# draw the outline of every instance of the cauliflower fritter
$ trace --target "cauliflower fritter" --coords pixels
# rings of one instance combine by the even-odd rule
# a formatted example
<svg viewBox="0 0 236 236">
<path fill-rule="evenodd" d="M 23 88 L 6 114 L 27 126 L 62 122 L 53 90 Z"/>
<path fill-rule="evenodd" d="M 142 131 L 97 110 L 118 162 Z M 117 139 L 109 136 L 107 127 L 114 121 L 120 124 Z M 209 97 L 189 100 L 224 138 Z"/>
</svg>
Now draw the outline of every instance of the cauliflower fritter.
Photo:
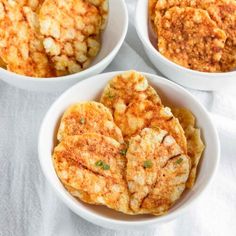
<svg viewBox="0 0 236 236">
<path fill-rule="evenodd" d="M 30 76 L 39 77 L 49 77 L 53 75 L 53 71 L 49 64 L 49 61 L 43 47 L 42 38 L 39 32 L 39 25 L 36 13 L 32 11 L 30 7 L 22 7 L 14 1 L 8 0 L 0 0 L 0 55 L 2 59 L 6 64 L 8 69 L 19 74 Z"/>
<path fill-rule="evenodd" d="M 74 188 L 74 195 L 76 194 L 82 201 L 89 202 L 93 202 L 93 204 L 105 205 L 113 209 L 123 212 L 128 212 L 129 195 L 127 190 L 127 186 L 123 176 L 124 176 L 126 161 L 124 157 L 120 153 L 122 149 L 122 145 L 113 139 L 99 134 L 89 133 L 75 136 L 69 136 L 62 140 L 62 142 L 54 149 L 53 158 L 54 165 L 58 176 L 64 185 Z"/>
<path fill-rule="evenodd" d="M 215 72 L 220 71 L 219 61 L 221 60 L 222 54 L 226 39 L 226 35 L 209 16 L 208 12 L 204 10 L 187 7 L 184 8 L 174 7 L 164 13 L 166 14 L 161 18 L 158 30 L 158 46 L 159 50 L 163 55 L 176 63 L 188 68 L 200 71 L 206 71 Z"/>
<path fill-rule="evenodd" d="M 218 67 L 220 71 L 227 72 L 225 71 L 230 71 L 236 68 L 236 41 L 235 43 L 236 35 L 236 0 L 176 0 L 149 0 L 149 16 L 151 20 L 153 26 L 156 31 L 162 25 L 161 20 L 167 11 L 173 7 L 179 7 L 183 8 L 187 7 L 191 7 L 195 9 L 199 9 L 206 10 L 212 20 L 216 23 L 219 28 L 225 32 L 227 38 L 225 44 Z"/>
<path fill-rule="evenodd" d="M 146 127 L 157 127 L 168 131 L 177 141 L 177 142 L 186 154 L 187 148 L 186 139 L 184 135 L 184 132 L 178 120 L 174 117 L 169 108 L 163 106 L 160 98 L 156 92 L 148 83 L 147 79 L 139 73 L 134 71 L 130 71 L 117 76 L 110 81 L 104 90 L 100 101 L 111 110 L 114 117 L 114 121 L 121 130 L 125 140 L 128 141 L 132 136 L 137 135 L 140 131 Z"/>
<path fill-rule="evenodd" d="M 102 103 L 111 110 L 112 114 L 120 113 L 124 112 L 130 103 L 137 100 L 145 100 L 145 99 L 153 101 L 156 104 L 161 104 L 161 100 L 155 90 L 149 85 L 147 80 L 144 76 L 139 73 L 135 71 L 128 71 L 115 77 L 108 83 L 103 92 L 100 101 Z"/>
<path fill-rule="evenodd" d="M 50 77 L 61 76 L 78 72 L 89 67 L 93 59 L 98 53 L 100 49 L 100 39 L 101 31 L 105 28 L 108 16 L 108 0 L 14 0 L 0 0 L 0 66 L 16 73 L 34 77 Z"/>
<path fill-rule="evenodd" d="M 137 214 L 144 213 L 162 214 L 169 209 L 170 206 L 179 198 L 183 191 L 189 174 L 190 162 L 188 157 L 183 155 L 181 149 L 172 136 L 169 135 L 166 131 L 159 129 L 151 129 L 147 128 L 142 130 L 140 134 L 132 138 L 131 138 L 126 156 L 127 160 L 126 178 L 128 183 L 128 187 L 131 194 L 130 205 L 131 209 Z M 172 165 L 179 160 L 177 165 Z M 182 186 L 180 191 L 179 185 Z"/>
<path fill-rule="evenodd" d="M 103 15 L 97 6 L 90 3 L 93 2 L 100 6 L 98 1 L 68 0 L 45 0 L 39 12 L 40 32 L 44 37 L 43 44 L 47 54 L 49 55 L 57 71 L 57 75 L 61 75 L 75 73 L 87 68 L 90 64 L 92 59 L 97 55 L 100 49 L 100 41 L 99 36 L 104 24 L 103 21 L 104 20 Z M 104 3 L 101 7 L 106 5 L 104 0 Z"/>
<path fill-rule="evenodd" d="M 108 108 L 106 108 L 103 104 L 95 102 L 82 102 L 70 106 L 65 112 L 62 117 L 60 125 L 57 136 L 58 140 L 60 141 L 67 136 L 75 135 L 79 135 L 85 133 L 98 133 L 106 136 L 111 137 L 121 143 L 123 142 L 123 137 L 120 129 L 116 125 L 113 120 L 113 118 Z"/>
<path fill-rule="evenodd" d="M 189 175 L 190 161 L 189 157 L 185 155 L 180 155 L 175 157 L 169 159 L 169 160 L 164 167 L 160 169 L 160 170 L 157 174 L 157 179 L 155 184 L 152 190 L 143 200 L 140 213 L 147 214 L 147 213 L 157 215 L 161 215 L 167 213 L 170 208 L 181 196 L 185 189 L 187 179 Z"/>
<path fill-rule="evenodd" d="M 125 140 L 129 140 L 133 136 L 138 134 L 143 128 L 148 127 L 155 128 L 159 128 L 163 129 L 167 131 L 174 137 L 185 153 L 186 153 L 187 149 L 186 139 L 184 135 L 184 132 L 178 120 L 172 115 L 170 108 L 155 104 L 148 100 L 137 100 L 132 103 L 130 103 L 126 110 L 120 113 L 116 112 L 114 115 L 115 122 L 121 130 Z"/>
<path fill-rule="evenodd" d="M 191 112 L 185 108 L 174 108 L 173 110 L 173 114 L 179 119 L 180 123 L 184 129 L 187 141 L 187 153 L 191 160 L 191 169 L 187 185 L 188 188 L 192 188 L 195 182 L 197 174 L 197 169 L 203 152 L 205 148 L 205 147 L 201 138 L 201 136 L 200 129 L 196 128 L 195 129 L 196 123 L 195 118 Z"/>
</svg>

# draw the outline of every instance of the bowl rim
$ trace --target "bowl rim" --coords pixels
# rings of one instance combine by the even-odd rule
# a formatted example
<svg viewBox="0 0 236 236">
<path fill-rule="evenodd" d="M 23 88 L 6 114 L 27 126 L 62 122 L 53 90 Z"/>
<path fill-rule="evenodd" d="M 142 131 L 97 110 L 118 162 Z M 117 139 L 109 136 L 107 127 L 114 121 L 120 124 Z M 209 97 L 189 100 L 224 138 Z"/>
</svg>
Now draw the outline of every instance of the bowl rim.
<svg viewBox="0 0 236 236">
<path fill-rule="evenodd" d="M 138 10 L 143 1 L 146 1 L 148 3 L 148 0 L 138 0 L 136 5 L 135 14 L 135 25 L 136 31 L 139 37 L 142 42 L 143 46 L 148 48 L 151 52 L 166 64 L 167 64 L 172 67 L 176 67 L 179 70 L 181 70 L 185 72 L 186 73 L 193 73 L 199 76 L 206 77 L 206 80 L 208 76 L 209 77 L 221 78 L 221 76 L 231 76 L 235 75 L 236 77 L 236 71 L 222 72 L 204 72 L 191 69 L 187 68 L 176 63 L 170 60 L 160 53 L 153 45 L 150 40 L 149 36 L 148 34 L 148 37 L 143 36 L 146 34 L 143 34 L 144 30 L 139 24 L 139 19 Z M 147 9 L 145 9 L 146 14 L 147 16 L 147 21 L 148 19 L 148 6 L 147 4 Z M 227 78 L 223 78 L 224 80 Z M 185 79 L 184 76 L 183 79 Z"/>
<path fill-rule="evenodd" d="M 88 79 L 80 81 L 68 89 L 59 96 L 53 103 L 48 110 L 42 121 L 39 133 L 38 140 L 38 156 L 41 168 L 47 180 L 50 184 L 56 193 L 59 198 L 74 212 L 79 216 L 91 222 L 101 226 L 110 223 L 117 226 L 126 226 L 130 227 L 139 226 L 148 226 L 152 225 L 156 223 L 162 223 L 170 221 L 175 218 L 182 213 L 186 212 L 189 208 L 193 206 L 202 194 L 207 188 L 213 180 L 217 170 L 219 164 L 220 156 L 220 145 L 218 133 L 210 116 L 206 109 L 192 94 L 182 87 L 160 76 L 149 73 L 141 72 L 140 73 L 147 77 L 156 79 L 167 85 L 179 90 L 179 91 L 184 93 L 194 100 L 195 102 L 203 112 L 208 120 L 210 125 L 208 129 L 211 129 L 213 134 L 212 138 L 216 144 L 216 152 L 215 161 L 213 164 L 212 173 L 206 181 L 203 187 L 198 192 L 195 197 L 186 203 L 182 206 L 172 212 L 165 215 L 150 219 L 143 220 L 126 221 L 113 219 L 102 216 L 81 207 L 70 199 L 62 190 L 63 186 L 59 187 L 61 188 L 56 187 L 54 182 L 51 178 L 46 166 L 44 165 L 43 160 L 42 150 L 45 142 L 44 140 L 43 133 L 47 125 L 47 121 L 51 114 L 54 108 L 58 106 L 63 98 L 68 96 L 72 91 L 82 83 L 85 83 L 89 80 L 94 80 L 98 76 L 108 76 L 111 78 L 118 74 L 125 72 L 123 71 L 114 71 L 112 72 L 104 73 L 90 77 Z"/>
<path fill-rule="evenodd" d="M 36 83 L 40 83 L 43 81 L 54 83 L 55 79 L 57 81 L 62 81 L 67 80 L 74 79 L 79 76 L 82 78 L 83 77 L 95 70 L 96 70 L 106 63 L 106 61 L 110 59 L 118 52 L 124 41 L 128 31 L 129 18 L 127 6 L 125 2 L 125 0 L 119 0 L 120 3 L 124 11 L 124 18 L 125 24 L 123 25 L 122 34 L 121 34 L 117 43 L 113 48 L 108 54 L 108 55 L 101 60 L 95 64 L 82 71 L 76 73 L 63 76 L 53 77 L 35 77 L 18 74 L 16 73 L 0 67 L 0 74 L 4 76 L 8 76 L 9 78 L 7 79 L 11 79 L 13 77 L 16 79 L 20 79 L 26 81 L 24 82 L 32 81 L 36 81 Z"/>
</svg>

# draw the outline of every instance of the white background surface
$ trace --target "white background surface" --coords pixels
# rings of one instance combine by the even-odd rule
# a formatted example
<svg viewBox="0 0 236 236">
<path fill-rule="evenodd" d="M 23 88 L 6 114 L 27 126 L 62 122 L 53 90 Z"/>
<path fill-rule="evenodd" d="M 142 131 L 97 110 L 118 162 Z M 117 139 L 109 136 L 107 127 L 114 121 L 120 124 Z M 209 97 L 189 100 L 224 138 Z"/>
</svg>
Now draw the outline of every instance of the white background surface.
<svg viewBox="0 0 236 236">
<path fill-rule="evenodd" d="M 53 235 L 60 236 L 69 235 L 100 236 L 137 236 L 146 235 L 155 236 L 172 235 L 190 236 L 230 236 L 236 235 L 236 91 L 236 86 L 230 90 L 226 90 L 218 92 L 209 92 L 191 91 L 207 108 L 211 114 L 219 132 L 222 150 L 220 164 L 217 175 L 213 182 L 191 210 L 174 221 L 149 230 L 145 228 L 143 232 L 127 231 L 115 231 L 104 229 L 89 223 L 74 214 L 57 198 L 41 172 L 37 155 L 37 138 L 41 120 L 49 107 L 59 94 L 49 94 L 28 92 L 11 87 L 0 80 L 0 236 L 7 236 L 11 235 L 18 236 L 49 236 Z M 130 19 L 129 31 L 125 42 L 116 58 L 106 71 L 123 70 L 133 69 L 158 74 L 147 58 L 143 50 L 134 28 L 133 19 L 135 4 L 135 0 L 127 0 Z"/>
</svg>

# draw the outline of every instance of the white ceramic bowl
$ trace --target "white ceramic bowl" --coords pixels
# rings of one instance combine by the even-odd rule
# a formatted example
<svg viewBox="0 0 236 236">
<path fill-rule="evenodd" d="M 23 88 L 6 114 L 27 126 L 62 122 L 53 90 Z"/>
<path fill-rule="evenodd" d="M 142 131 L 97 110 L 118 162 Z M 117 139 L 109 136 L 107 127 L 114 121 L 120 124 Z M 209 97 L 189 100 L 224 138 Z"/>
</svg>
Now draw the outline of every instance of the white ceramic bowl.
<svg viewBox="0 0 236 236">
<path fill-rule="evenodd" d="M 43 172 L 53 188 L 62 201 L 74 212 L 85 219 L 95 224 L 105 227 L 115 229 L 144 229 L 148 227 L 172 220 L 189 208 L 198 198 L 210 183 L 215 173 L 219 160 L 220 147 L 217 132 L 206 110 L 191 94 L 181 87 L 170 81 L 155 75 L 143 73 L 160 95 L 165 104 L 171 103 L 171 104 L 188 108 L 194 113 L 197 119 L 197 126 L 201 129 L 204 142 L 206 146 L 199 170 L 197 180 L 192 190 L 187 190 L 181 198 L 173 207 L 167 215 L 158 217 L 145 215 L 141 216 L 130 216 L 122 214 L 104 207 L 85 204 L 72 197 L 64 188 L 58 178 L 54 169 L 51 156 L 57 138 L 55 138 L 61 116 L 68 106 L 79 101 L 98 100 L 100 95 L 108 81 L 121 72 L 111 72 L 94 76 L 86 80 L 80 82 L 65 92 L 56 100 L 47 113 L 42 123 L 39 136 L 39 142 L 38 146 L 39 158 Z"/>
<path fill-rule="evenodd" d="M 114 58 L 118 52 L 121 46 L 124 41 L 127 31 L 128 27 L 128 14 L 126 5 L 124 0 L 109 0 L 109 14 L 108 23 L 105 30 L 102 34 L 102 45 L 101 49 L 99 53 L 89 68 L 81 72 L 70 75 L 60 77 L 52 78 L 37 78 L 20 75 L 6 70 L 0 67 L 0 79 L 1 79 L 10 84 L 17 87 L 28 90 L 39 91 L 51 92 L 56 91 L 62 91 L 79 81 L 94 75 L 102 72 L 111 62 Z"/>
<path fill-rule="evenodd" d="M 157 69 L 164 75 L 168 78 L 181 85 L 191 88 L 201 90 L 219 90 L 225 87 L 234 85 L 236 87 L 236 71 L 221 73 L 213 73 L 201 72 L 185 68 L 171 61 L 158 52 L 154 45 L 150 42 L 148 27 L 148 0 L 138 0 L 136 8 L 136 12 L 135 21 L 137 33 L 139 37 L 150 60 Z"/>
</svg>

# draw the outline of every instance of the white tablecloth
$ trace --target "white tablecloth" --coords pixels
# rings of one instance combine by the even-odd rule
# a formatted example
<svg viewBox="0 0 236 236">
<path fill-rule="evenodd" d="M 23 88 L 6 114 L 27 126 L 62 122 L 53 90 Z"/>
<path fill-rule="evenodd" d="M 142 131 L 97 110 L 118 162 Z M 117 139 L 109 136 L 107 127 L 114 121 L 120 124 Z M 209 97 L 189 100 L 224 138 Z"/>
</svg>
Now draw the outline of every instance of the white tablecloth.
<svg viewBox="0 0 236 236">
<path fill-rule="evenodd" d="M 203 92 L 191 90 L 194 96 L 208 108 L 218 129 L 222 148 L 220 166 L 216 177 L 213 182 L 191 210 L 174 221 L 143 232 L 121 231 L 108 230 L 89 223 L 72 213 L 56 196 L 44 177 L 39 166 L 37 151 L 37 137 L 41 121 L 46 111 L 59 94 L 46 94 L 23 91 L 10 86 L 0 80 L 0 236 L 12 235 L 17 236 L 48 236 L 81 235 L 90 236 L 95 235 L 99 236 L 122 235 L 128 236 L 135 235 L 152 235 L 211 236 L 230 236 L 236 235 L 236 92 L 236 88 L 218 92 Z M 154 73 L 158 73 L 151 64 L 144 52 L 135 30 L 133 20 L 136 0 L 127 0 L 130 19 L 129 31 L 125 42 L 116 58 L 106 71 L 133 69 Z"/>
</svg>

